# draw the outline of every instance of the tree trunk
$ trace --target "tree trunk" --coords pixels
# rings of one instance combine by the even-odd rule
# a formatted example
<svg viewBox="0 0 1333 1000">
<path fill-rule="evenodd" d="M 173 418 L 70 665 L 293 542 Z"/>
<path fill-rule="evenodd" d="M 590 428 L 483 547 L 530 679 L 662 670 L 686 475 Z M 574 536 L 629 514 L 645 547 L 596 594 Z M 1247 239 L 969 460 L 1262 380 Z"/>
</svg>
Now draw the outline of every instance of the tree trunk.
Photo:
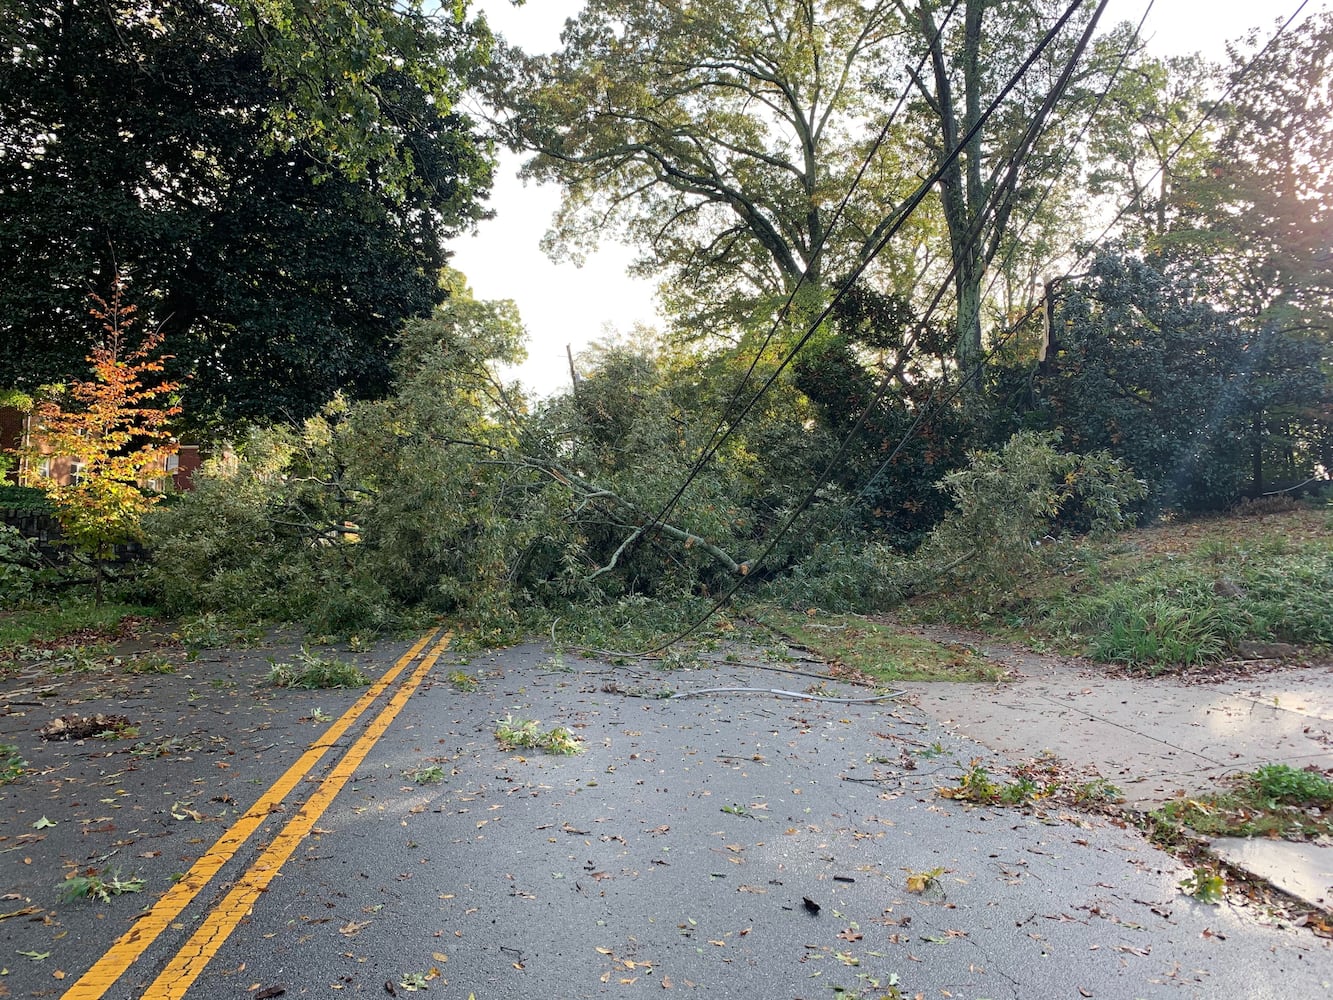
<svg viewBox="0 0 1333 1000">
<path fill-rule="evenodd" d="M 981 331 L 981 309 L 983 269 L 977 265 L 975 246 L 965 251 L 964 262 L 958 269 L 955 279 L 957 303 L 957 337 L 956 356 L 962 379 L 970 379 L 965 386 L 965 393 L 971 395 L 981 389 L 981 367 L 984 356 Z"/>
<path fill-rule="evenodd" d="M 1251 452 L 1253 485 L 1252 489 L 1254 498 L 1262 496 L 1264 492 L 1263 457 L 1263 427 L 1262 410 L 1255 412 L 1252 421 L 1252 435 Z"/>
<path fill-rule="evenodd" d="M 972 396 L 981 388 L 982 343 L 981 314 L 982 285 L 985 269 L 980 248 L 981 234 L 978 222 L 986 207 L 987 193 L 982 177 L 982 137 L 979 129 L 966 144 L 964 155 L 966 182 L 964 241 L 955 251 L 957 302 L 957 358 L 965 384 L 965 395 Z M 982 116 L 982 71 L 980 55 L 983 19 L 988 0 L 967 0 L 964 36 L 963 69 L 965 109 L 962 130 L 964 136 L 976 127 Z"/>
</svg>

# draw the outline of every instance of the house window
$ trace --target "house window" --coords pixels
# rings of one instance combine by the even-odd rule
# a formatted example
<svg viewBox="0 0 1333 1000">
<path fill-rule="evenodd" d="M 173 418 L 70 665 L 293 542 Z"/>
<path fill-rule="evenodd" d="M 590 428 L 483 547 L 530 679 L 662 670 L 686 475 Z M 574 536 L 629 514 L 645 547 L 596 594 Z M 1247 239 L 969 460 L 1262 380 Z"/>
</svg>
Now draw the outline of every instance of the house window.
<svg viewBox="0 0 1333 1000">
<path fill-rule="evenodd" d="M 69 468 L 69 480 L 71 485 L 82 485 L 84 481 L 84 474 L 85 464 L 80 460 L 76 459 L 72 459 Z"/>
</svg>

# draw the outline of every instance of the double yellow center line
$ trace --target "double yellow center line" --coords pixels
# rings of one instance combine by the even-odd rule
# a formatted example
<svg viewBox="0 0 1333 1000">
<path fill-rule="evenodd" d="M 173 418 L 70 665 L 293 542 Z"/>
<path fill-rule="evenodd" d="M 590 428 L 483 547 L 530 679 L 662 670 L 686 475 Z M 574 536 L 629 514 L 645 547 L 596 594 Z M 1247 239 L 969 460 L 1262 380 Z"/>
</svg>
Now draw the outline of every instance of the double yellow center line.
<svg viewBox="0 0 1333 1000">
<path fill-rule="evenodd" d="M 143 995 L 143 1000 L 166 1000 L 182 997 L 312 828 L 402 709 L 453 638 L 446 632 L 300 808 L 209 915 Z M 162 934 L 295 787 L 439 633 L 437 628 L 420 639 L 364 694 L 195 863 L 188 872 L 64 994 L 62 1000 L 97 1000 L 105 995 L 133 962 Z"/>
</svg>

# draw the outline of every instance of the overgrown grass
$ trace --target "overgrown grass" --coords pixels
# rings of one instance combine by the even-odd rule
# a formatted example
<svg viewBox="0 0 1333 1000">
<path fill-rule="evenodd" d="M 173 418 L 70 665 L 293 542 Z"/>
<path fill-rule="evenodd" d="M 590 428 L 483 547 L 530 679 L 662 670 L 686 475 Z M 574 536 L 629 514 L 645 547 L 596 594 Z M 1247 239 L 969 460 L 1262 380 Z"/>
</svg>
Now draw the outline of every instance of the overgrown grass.
<svg viewBox="0 0 1333 1000">
<path fill-rule="evenodd" d="M 916 602 L 913 612 L 927 619 L 946 619 L 1039 641 L 1152 674 L 1219 660 L 1237 653 L 1248 642 L 1278 642 L 1321 648 L 1333 647 L 1333 538 L 1325 512 L 1299 510 L 1261 518 L 1232 517 L 1163 525 L 1124 534 L 1108 541 L 1070 540 L 1044 546 L 1039 569 L 1003 592 L 963 592 Z"/>
<path fill-rule="evenodd" d="M 1171 799 L 1153 814 L 1159 828 L 1174 829 L 1185 827 L 1203 836 L 1270 837 L 1304 840 L 1333 835 L 1333 782 L 1321 772 L 1295 769 L 1283 763 L 1265 766 L 1232 780 L 1225 789 L 1204 795 Z"/>
<path fill-rule="evenodd" d="M 750 615 L 763 626 L 790 642 L 805 648 L 821 659 L 882 682 L 915 681 L 996 681 L 1004 676 L 1003 670 L 965 647 L 942 644 L 906 635 L 888 625 L 860 616 L 794 612 L 779 608 L 749 608 Z"/>
<path fill-rule="evenodd" d="M 270 659 L 271 669 L 267 679 L 272 686 L 288 688 L 319 689 L 358 687 L 366 686 L 369 682 L 369 677 L 354 664 L 334 658 L 321 657 L 303 648 L 295 658 L 295 662 L 278 662 Z"/>
</svg>

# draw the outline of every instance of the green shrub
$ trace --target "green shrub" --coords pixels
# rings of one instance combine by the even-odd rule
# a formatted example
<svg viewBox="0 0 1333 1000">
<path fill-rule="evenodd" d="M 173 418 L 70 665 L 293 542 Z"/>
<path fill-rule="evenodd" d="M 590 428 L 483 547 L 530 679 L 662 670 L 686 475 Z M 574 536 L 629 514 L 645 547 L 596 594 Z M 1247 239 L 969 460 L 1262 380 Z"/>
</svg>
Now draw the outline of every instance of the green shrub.
<svg viewBox="0 0 1333 1000">
<path fill-rule="evenodd" d="M 235 468 L 223 462 L 210 462 L 194 476 L 195 488 L 173 505 L 157 508 L 143 522 L 152 561 L 145 583 L 166 612 L 179 615 L 219 612 L 231 620 L 290 620 L 301 597 L 314 590 L 309 552 L 295 532 L 285 529 L 284 472 L 296 447 L 289 434 L 282 430 L 253 435 L 245 444 L 245 459 Z"/>
<path fill-rule="evenodd" d="M 815 545 L 808 555 L 785 574 L 765 584 L 760 592 L 761 598 L 783 605 L 819 608 L 831 612 L 867 612 L 891 608 L 901 601 L 905 592 L 908 575 L 905 557 L 881 543 L 866 539 L 832 540 Z"/>
<path fill-rule="evenodd" d="M 1081 455 L 1056 451 L 1058 433 L 1019 432 L 997 451 L 970 453 L 968 466 L 944 477 L 937 486 L 952 495 L 955 505 L 916 553 L 918 579 L 926 586 L 947 575 L 981 586 L 1003 584 L 1034 565 L 1039 541 L 1053 529 L 1053 522 L 1068 505 L 1081 504 L 1093 534 L 1108 534 L 1132 524 L 1131 504 L 1143 495 L 1144 487 L 1122 463 L 1103 452 Z"/>
<path fill-rule="evenodd" d="M 32 594 L 40 577 L 40 560 L 35 541 L 26 537 L 14 527 L 0 522 L 0 607 L 20 602 Z"/>
</svg>

